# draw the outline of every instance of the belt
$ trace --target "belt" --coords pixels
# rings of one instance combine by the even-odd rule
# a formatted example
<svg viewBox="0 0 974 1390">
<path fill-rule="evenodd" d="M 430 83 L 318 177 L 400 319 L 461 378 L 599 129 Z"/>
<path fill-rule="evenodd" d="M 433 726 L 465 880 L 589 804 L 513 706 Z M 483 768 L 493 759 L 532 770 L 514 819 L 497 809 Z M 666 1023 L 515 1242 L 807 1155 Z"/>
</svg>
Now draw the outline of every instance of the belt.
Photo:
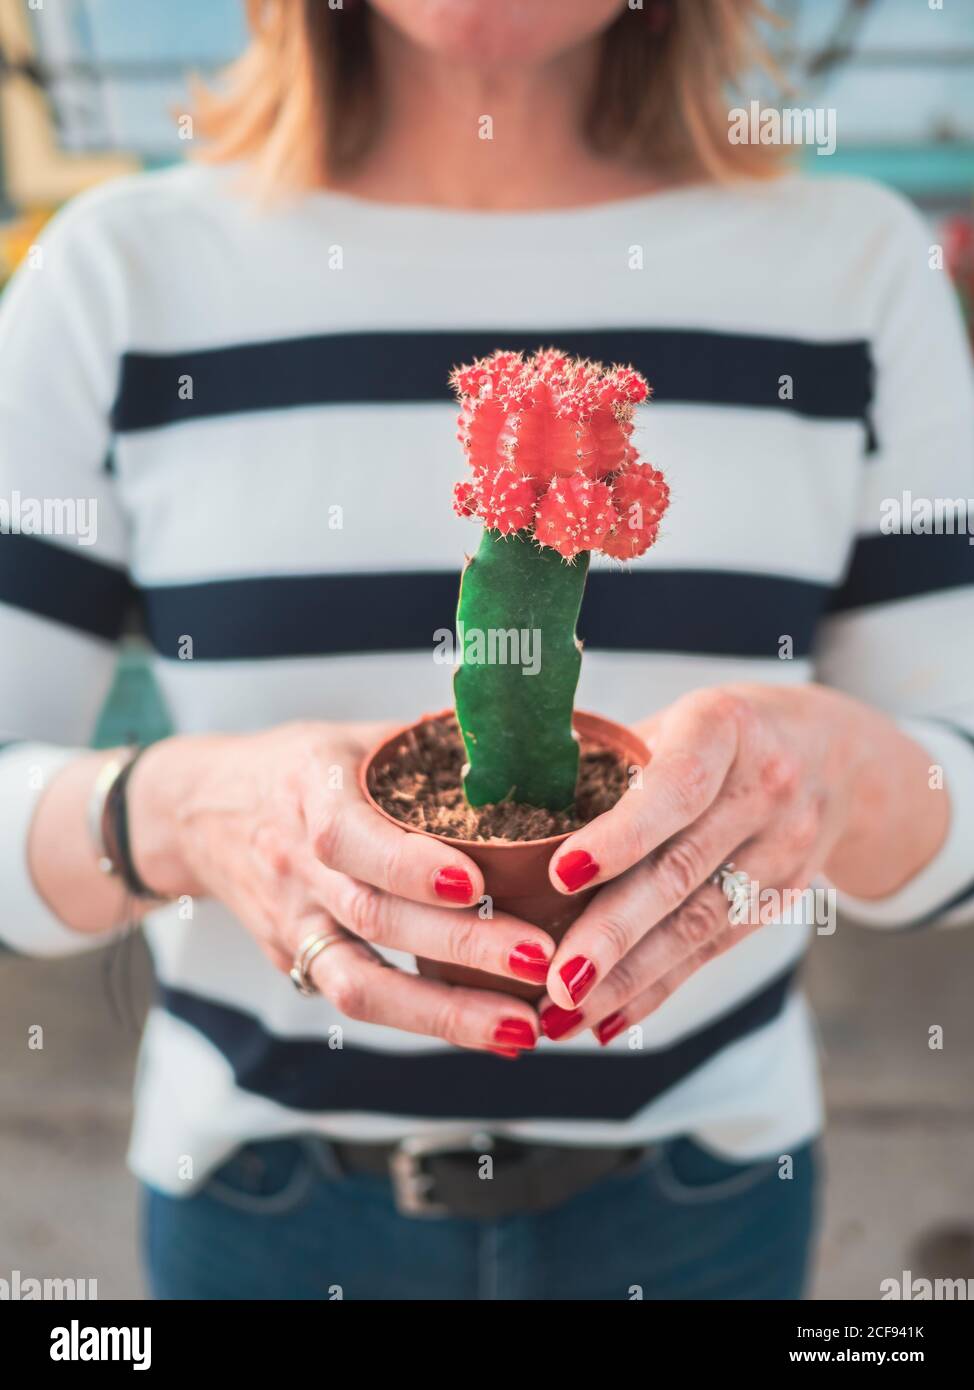
<svg viewBox="0 0 974 1390">
<path fill-rule="evenodd" d="M 544 1211 L 564 1203 L 602 1179 L 635 1166 L 648 1152 L 647 1146 L 606 1148 L 524 1144 L 479 1132 L 458 1132 L 425 1136 L 413 1136 L 391 1144 L 331 1142 L 329 1146 L 342 1174 L 370 1174 L 390 1181 L 398 1211 L 411 1217 L 448 1217 L 477 1220 L 495 1220 L 522 1212 Z"/>
</svg>

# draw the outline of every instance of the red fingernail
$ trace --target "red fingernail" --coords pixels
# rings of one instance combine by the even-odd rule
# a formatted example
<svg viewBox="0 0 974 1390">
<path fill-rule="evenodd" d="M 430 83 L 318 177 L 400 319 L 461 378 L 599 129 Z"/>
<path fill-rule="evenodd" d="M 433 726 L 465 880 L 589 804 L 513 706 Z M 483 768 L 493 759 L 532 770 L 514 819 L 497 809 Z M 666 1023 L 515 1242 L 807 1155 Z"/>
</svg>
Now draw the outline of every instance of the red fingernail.
<svg viewBox="0 0 974 1390">
<path fill-rule="evenodd" d="M 537 1038 L 534 1030 L 528 1022 L 521 1019 L 511 1018 L 502 1020 L 493 1033 L 493 1039 L 495 1043 L 520 1048 L 533 1048 L 536 1044 Z"/>
<path fill-rule="evenodd" d="M 587 851 L 575 850 L 564 855 L 555 866 L 556 872 L 569 891 L 575 891 L 583 886 L 599 873 L 599 865 Z"/>
<path fill-rule="evenodd" d="M 438 871 L 434 878 L 434 889 L 438 896 L 445 900 L 456 903 L 469 903 L 472 897 L 473 891 L 472 883 L 467 872 L 461 868 L 449 867 Z"/>
<path fill-rule="evenodd" d="M 597 970 L 591 960 L 583 956 L 576 956 L 560 968 L 558 972 L 572 1000 L 576 1005 L 586 995 L 594 982 Z"/>
<path fill-rule="evenodd" d="M 552 1040 L 556 1040 L 570 1031 L 581 1021 L 584 1013 L 580 1010 L 565 1010 L 556 1005 L 552 1004 L 540 1014 L 540 1021 L 542 1030 L 546 1037 Z"/>
<path fill-rule="evenodd" d="M 600 1045 L 605 1046 L 625 1028 L 625 1020 L 623 1014 L 617 1011 L 606 1018 L 594 1029 Z"/>
<path fill-rule="evenodd" d="M 515 1059 L 521 1055 L 519 1049 L 508 1049 L 497 1047 L 488 1047 L 488 1051 L 504 1058 L 509 1059 Z"/>
<path fill-rule="evenodd" d="M 547 976 L 549 965 L 549 959 L 543 947 L 533 942 L 521 942 L 513 948 L 508 959 L 509 968 L 513 974 L 524 980 L 534 983 L 543 984 Z"/>
</svg>

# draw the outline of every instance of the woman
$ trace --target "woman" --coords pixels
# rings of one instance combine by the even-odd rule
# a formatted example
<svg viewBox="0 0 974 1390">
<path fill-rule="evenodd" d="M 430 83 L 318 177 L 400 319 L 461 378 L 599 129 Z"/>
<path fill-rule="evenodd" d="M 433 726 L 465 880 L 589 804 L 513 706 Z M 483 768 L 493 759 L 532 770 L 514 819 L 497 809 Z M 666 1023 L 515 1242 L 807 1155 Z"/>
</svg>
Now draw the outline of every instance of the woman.
<svg viewBox="0 0 974 1390">
<path fill-rule="evenodd" d="M 97 502 L 97 540 L 5 535 L 2 557 L 3 709 L 13 745 L 1 755 L 6 937 L 17 950 L 54 954 L 102 944 L 133 911 L 144 916 L 161 987 L 144 1038 L 131 1162 L 145 1183 L 148 1275 L 159 1298 L 797 1298 L 804 1287 L 813 1217 L 819 1098 L 809 1020 L 793 977 L 810 935 L 835 926 L 772 908 L 822 874 L 850 916 L 892 929 L 971 913 L 974 764 L 971 656 L 950 643 L 974 610 L 967 537 L 883 533 L 883 498 L 968 496 L 973 397 L 958 318 L 915 214 L 878 188 L 781 174 L 767 147 L 730 144 L 725 83 L 744 74 L 754 54 L 750 0 L 625 7 L 619 1 L 375 0 L 334 9 L 308 1 L 250 5 L 254 41 L 225 88 L 200 103 L 209 163 L 131 179 L 80 199 L 50 227 L 41 268 L 22 272 L 3 303 L 0 432 L 5 492 Z M 665 468 L 674 495 L 665 536 L 628 574 L 594 574 L 580 628 L 589 648 L 579 703 L 636 727 L 654 752 L 642 790 L 572 837 L 550 871 L 560 891 L 601 887 L 561 946 L 525 921 L 477 916 L 483 878 L 464 854 L 385 824 L 359 798 L 356 768 L 380 727 L 449 703 L 432 636 L 450 621 L 466 532 L 446 507 L 460 463 L 444 381 L 450 366 L 486 350 L 549 344 L 642 369 L 657 391 L 642 424 L 642 452 Z M 139 756 L 84 752 L 131 598 L 136 596 L 177 733 Z M 547 983 L 543 1004 L 421 980 L 408 969 L 414 953 Z M 712 876 L 732 861 L 770 898 L 771 912 L 734 927 Z"/>
</svg>

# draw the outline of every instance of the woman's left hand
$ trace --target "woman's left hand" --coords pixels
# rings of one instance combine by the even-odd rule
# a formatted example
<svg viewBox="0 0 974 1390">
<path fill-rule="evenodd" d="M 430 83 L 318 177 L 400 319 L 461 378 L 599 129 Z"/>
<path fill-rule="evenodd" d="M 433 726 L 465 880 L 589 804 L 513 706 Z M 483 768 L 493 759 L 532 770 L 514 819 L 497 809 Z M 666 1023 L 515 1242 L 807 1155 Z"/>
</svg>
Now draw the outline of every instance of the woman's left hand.
<svg viewBox="0 0 974 1390">
<path fill-rule="evenodd" d="M 562 893 L 606 883 L 561 941 L 547 978 L 550 1003 L 542 1006 L 542 1028 L 549 1038 L 566 1038 L 589 1026 L 603 1044 L 653 1011 L 693 973 L 762 925 L 757 895 L 805 889 L 820 871 L 851 894 L 874 898 L 895 890 L 932 856 L 946 832 L 946 800 L 929 793 L 929 756 L 885 715 L 841 693 L 815 685 L 780 687 L 744 685 L 694 691 L 637 729 L 651 749 L 651 761 L 615 807 L 573 835 L 552 858 L 550 880 Z M 750 906 L 742 921 L 731 920 L 728 898 L 710 880 L 729 860 L 751 880 Z"/>
</svg>

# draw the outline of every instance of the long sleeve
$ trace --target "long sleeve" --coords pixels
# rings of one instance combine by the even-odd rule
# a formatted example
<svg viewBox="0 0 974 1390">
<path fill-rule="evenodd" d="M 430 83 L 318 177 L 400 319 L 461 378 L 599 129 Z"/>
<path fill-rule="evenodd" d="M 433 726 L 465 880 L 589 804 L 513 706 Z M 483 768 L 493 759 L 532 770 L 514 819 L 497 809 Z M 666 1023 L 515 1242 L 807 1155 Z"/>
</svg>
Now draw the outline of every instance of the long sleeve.
<svg viewBox="0 0 974 1390">
<path fill-rule="evenodd" d="M 69 953 L 98 945 L 105 938 L 72 932 L 57 921 L 36 892 L 26 862 L 27 835 L 36 801 L 76 746 L 87 746 L 114 672 L 115 648 L 131 595 L 126 569 L 126 529 L 109 473 L 110 421 L 122 311 L 120 280 L 86 197 L 56 218 L 0 300 L 0 654 L 0 881 L 5 887 L 0 939 L 17 951 L 41 955 Z"/>
<path fill-rule="evenodd" d="M 899 892 L 884 900 L 864 902 L 839 894 L 839 905 L 854 919 L 879 927 L 899 928 L 938 922 L 952 924 L 974 919 L 974 611 L 974 493 L 974 375 L 958 309 L 945 271 L 930 267 L 930 236 L 915 212 L 891 198 L 891 235 L 873 248 L 877 279 L 876 327 L 873 342 L 875 379 L 874 448 L 866 458 L 857 536 L 843 581 L 822 630 L 817 656 L 818 678 L 891 713 L 930 756 L 931 795 L 949 794 L 952 814 L 948 839 L 936 857 Z"/>
</svg>

